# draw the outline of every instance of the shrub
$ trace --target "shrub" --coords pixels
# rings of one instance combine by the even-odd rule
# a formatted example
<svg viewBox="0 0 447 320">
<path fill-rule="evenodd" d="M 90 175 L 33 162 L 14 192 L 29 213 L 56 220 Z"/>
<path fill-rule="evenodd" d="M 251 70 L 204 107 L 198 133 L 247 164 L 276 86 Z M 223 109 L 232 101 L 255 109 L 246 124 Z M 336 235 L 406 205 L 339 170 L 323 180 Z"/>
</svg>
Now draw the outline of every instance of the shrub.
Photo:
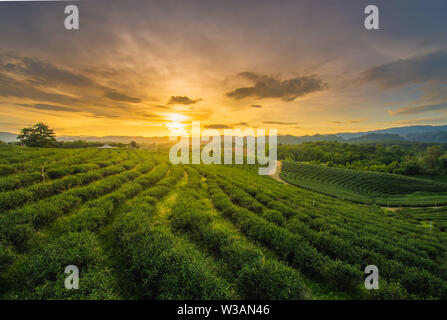
<svg viewBox="0 0 447 320">
<path fill-rule="evenodd" d="M 259 262 L 255 265 L 245 265 L 238 273 L 240 284 L 244 289 L 247 299 L 262 299 L 260 300 L 271 299 L 277 300 L 286 299 L 307 299 L 310 295 L 310 291 L 303 285 L 302 280 L 298 274 L 290 271 L 285 265 L 268 260 Z"/>
<path fill-rule="evenodd" d="M 282 226 L 285 224 L 286 220 L 280 212 L 276 210 L 266 210 L 263 215 L 263 218 L 270 222 L 274 223 L 275 225 Z"/>
</svg>

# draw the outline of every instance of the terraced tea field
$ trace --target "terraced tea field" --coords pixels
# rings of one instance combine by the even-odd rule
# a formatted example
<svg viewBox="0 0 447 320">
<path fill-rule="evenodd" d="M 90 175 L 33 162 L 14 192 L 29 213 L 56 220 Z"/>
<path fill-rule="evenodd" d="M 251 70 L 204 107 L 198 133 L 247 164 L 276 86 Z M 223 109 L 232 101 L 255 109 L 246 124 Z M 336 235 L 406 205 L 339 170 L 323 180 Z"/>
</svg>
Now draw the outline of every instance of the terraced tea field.
<svg viewBox="0 0 447 320">
<path fill-rule="evenodd" d="M 447 231 L 447 207 L 428 207 L 424 208 L 402 208 L 397 211 L 398 213 L 403 215 L 404 218 L 409 220 L 413 219 L 426 227 L 430 228 L 436 228 L 442 231 Z"/>
<path fill-rule="evenodd" d="M 191 165 L 172 165 L 165 154 L 145 150 L 53 149 L 26 149 L 2 147 L 0 151 L 1 172 L 0 213 L 0 294 L 2 299 L 312 299 L 447 298 L 447 235 L 436 228 L 428 229 L 415 220 L 374 205 L 360 205 L 276 181 L 269 177 L 258 175 L 255 166 Z M 364 267 L 377 264 L 380 272 L 380 289 L 369 291 L 364 288 Z M 80 271 L 79 290 L 67 290 L 64 286 L 66 265 L 77 265 Z"/>
<path fill-rule="evenodd" d="M 438 181 L 392 174 L 345 169 L 290 161 L 284 161 L 282 165 L 282 170 L 280 177 L 285 181 L 291 184 L 340 198 L 363 203 L 374 203 L 384 206 L 426 206 L 447 205 L 447 183 Z"/>
</svg>

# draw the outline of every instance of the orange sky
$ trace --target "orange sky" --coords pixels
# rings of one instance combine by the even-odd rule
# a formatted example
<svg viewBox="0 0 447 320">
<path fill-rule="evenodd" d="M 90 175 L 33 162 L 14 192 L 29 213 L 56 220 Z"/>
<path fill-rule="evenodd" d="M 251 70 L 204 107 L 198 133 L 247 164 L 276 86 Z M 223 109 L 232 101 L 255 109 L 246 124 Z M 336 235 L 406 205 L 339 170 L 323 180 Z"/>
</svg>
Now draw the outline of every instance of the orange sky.
<svg viewBox="0 0 447 320">
<path fill-rule="evenodd" d="M 41 121 L 54 128 L 58 135 L 117 135 L 166 136 L 172 129 L 199 120 L 204 128 L 274 128 L 281 134 L 297 135 L 363 131 L 398 126 L 422 124 L 440 125 L 447 122 L 447 43 L 445 39 L 446 19 L 440 14 L 446 2 L 434 1 L 431 6 L 407 0 L 408 11 L 401 11 L 396 3 L 379 2 L 384 26 L 378 31 L 366 31 L 360 18 L 365 1 L 346 1 L 344 7 L 322 1 L 285 1 L 278 4 L 272 1 L 231 1 L 165 1 L 108 1 L 106 11 L 101 1 L 79 3 L 81 18 L 80 30 L 68 31 L 63 28 L 63 3 L 0 3 L 0 131 L 17 132 L 22 127 Z M 419 18 L 415 21 L 411 19 L 416 13 Z"/>
</svg>

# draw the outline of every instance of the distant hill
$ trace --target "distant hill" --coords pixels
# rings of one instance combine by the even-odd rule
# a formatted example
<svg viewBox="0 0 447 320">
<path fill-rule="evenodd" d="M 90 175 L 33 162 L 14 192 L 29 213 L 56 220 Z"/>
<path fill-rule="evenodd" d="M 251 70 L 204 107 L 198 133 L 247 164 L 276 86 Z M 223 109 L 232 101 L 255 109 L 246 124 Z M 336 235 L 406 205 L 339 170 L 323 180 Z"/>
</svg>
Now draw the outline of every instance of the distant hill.
<svg viewBox="0 0 447 320">
<path fill-rule="evenodd" d="M 410 141 L 427 142 L 443 143 L 447 143 L 447 132 L 435 131 L 437 132 L 420 132 L 410 133 L 406 135 L 406 139 Z"/>
<path fill-rule="evenodd" d="M 422 126 L 413 126 L 399 127 L 377 130 L 352 133 L 342 133 L 323 135 L 318 134 L 311 136 L 292 136 L 290 135 L 278 136 L 278 143 L 287 144 L 298 144 L 303 142 L 332 141 L 354 143 L 359 142 L 382 142 L 405 141 L 422 142 L 443 143 L 447 143 L 447 125 L 439 126 L 424 125 Z"/>
<path fill-rule="evenodd" d="M 324 135 L 320 134 L 300 136 L 286 135 L 278 135 L 278 144 L 299 144 L 305 142 L 319 142 L 317 141 L 358 143 L 365 142 L 381 142 L 404 141 L 443 143 L 447 143 L 447 125 L 439 126 L 423 125 L 425 126 L 408 126 L 369 131 L 352 133 L 346 133 L 328 134 Z M 128 143 L 134 141 L 140 144 L 164 144 L 169 143 L 169 137 L 116 136 L 58 136 L 56 140 L 63 141 L 72 141 L 81 140 L 91 142 L 98 142 L 111 143 L 109 142 Z M 0 132 L 0 141 L 8 142 L 12 142 L 16 141 L 16 134 L 5 132 Z"/>
<path fill-rule="evenodd" d="M 394 134 L 401 135 L 399 136 L 405 137 L 410 134 L 420 133 L 439 132 L 447 132 L 447 125 L 439 126 L 423 125 L 425 126 L 415 126 L 397 127 L 385 129 L 353 133 L 336 133 L 337 136 L 347 140 L 350 139 L 366 135 L 371 133 Z"/>
<path fill-rule="evenodd" d="M 132 140 L 139 144 L 151 144 L 153 143 L 158 144 L 162 144 L 169 143 L 169 137 L 153 137 L 131 136 L 104 136 L 100 137 L 96 136 L 58 136 L 57 139 L 59 141 L 76 141 L 81 140 L 89 142 L 105 142 L 130 143 Z M 0 141 L 7 142 L 16 142 L 17 134 L 6 132 L 0 132 Z"/>
<path fill-rule="evenodd" d="M 131 136 L 104 136 L 100 137 L 94 136 L 61 136 L 56 138 L 59 141 L 74 141 L 81 140 L 91 142 L 109 142 L 130 143 L 132 140 L 139 144 L 151 144 L 153 143 L 158 144 L 162 144 L 169 143 L 169 137 L 153 137 Z"/>
<path fill-rule="evenodd" d="M 12 133 L 6 132 L 0 132 L 0 141 L 7 142 L 13 142 L 17 141 L 17 135 Z"/>
<path fill-rule="evenodd" d="M 385 133 L 387 134 L 375 133 L 372 133 L 361 136 L 352 138 L 346 141 L 350 143 L 357 142 L 384 142 L 399 141 L 403 141 L 407 140 L 403 137 L 399 135 L 395 134 L 391 134 Z"/>
<path fill-rule="evenodd" d="M 299 144 L 303 142 L 308 142 L 329 141 L 343 142 L 346 141 L 342 138 L 334 134 L 324 135 L 317 134 L 312 136 L 308 135 L 304 136 L 280 135 L 278 137 L 278 143 L 283 144 Z"/>
</svg>

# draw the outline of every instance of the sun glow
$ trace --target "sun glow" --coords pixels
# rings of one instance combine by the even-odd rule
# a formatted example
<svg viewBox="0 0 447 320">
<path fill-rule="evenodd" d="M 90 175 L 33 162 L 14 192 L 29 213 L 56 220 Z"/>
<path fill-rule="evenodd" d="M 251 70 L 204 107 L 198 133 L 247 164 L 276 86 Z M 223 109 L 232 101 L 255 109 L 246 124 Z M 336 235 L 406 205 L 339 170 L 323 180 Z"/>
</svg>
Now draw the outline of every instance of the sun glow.
<svg viewBox="0 0 447 320">
<path fill-rule="evenodd" d="M 170 114 L 165 114 L 166 118 L 169 122 L 165 123 L 166 127 L 170 130 L 170 134 L 173 135 L 186 135 L 188 134 L 186 130 L 185 129 L 186 124 L 182 122 L 189 120 L 188 119 L 190 118 L 186 116 L 181 114 L 175 113 L 168 113 Z"/>
<path fill-rule="evenodd" d="M 166 126 L 170 129 L 182 129 L 185 125 L 183 123 L 177 122 L 169 122 L 171 123 L 167 123 Z"/>
<path fill-rule="evenodd" d="M 187 120 L 188 118 L 187 116 L 180 114 L 167 114 L 167 118 L 168 120 L 173 122 L 180 123 Z"/>
</svg>

